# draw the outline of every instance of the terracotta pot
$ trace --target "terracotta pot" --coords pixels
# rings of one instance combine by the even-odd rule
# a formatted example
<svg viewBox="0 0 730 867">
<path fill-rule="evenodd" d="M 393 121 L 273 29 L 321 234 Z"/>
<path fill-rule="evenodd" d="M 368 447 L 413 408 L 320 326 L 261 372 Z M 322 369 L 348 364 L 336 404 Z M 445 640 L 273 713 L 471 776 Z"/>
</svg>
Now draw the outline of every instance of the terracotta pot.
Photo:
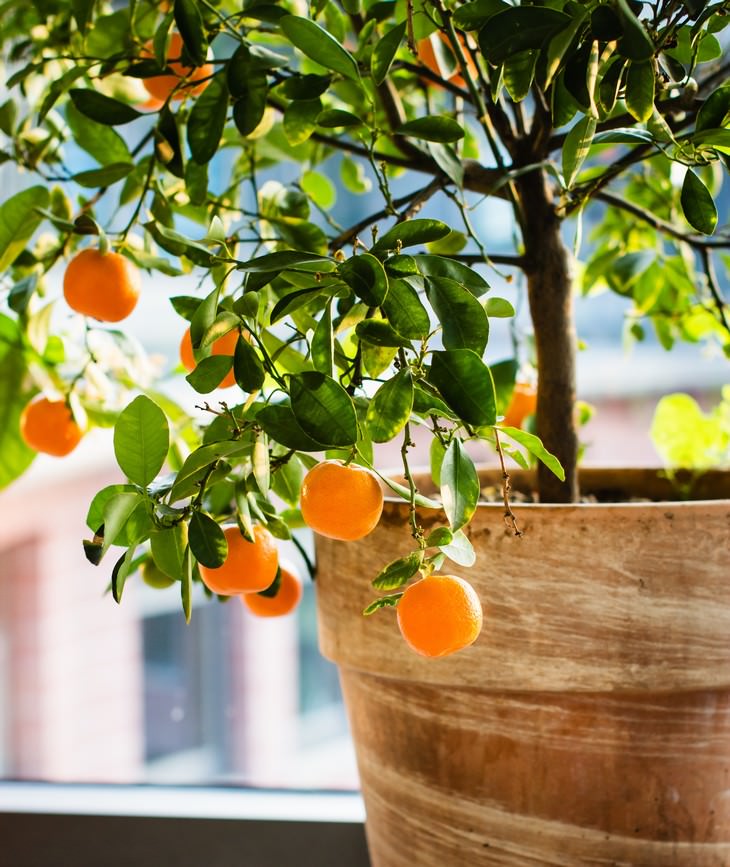
<svg viewBox="0 0 730 867">
<path fill-rule="evenodd" d="M 514 506 L 525 536 L 516 539 L 504 526 L 501 505 L 481 506 L 468 532 L 479 557 L 473 569 L 448 568 L 472 582 L 483 601 L 486 624 L 475 646 L 442 660 L 429 660 L 412 653 L 401 640 L 392 609 L 364 619 L 360 611 L 376 596 L 368 582 L 388 561 L 411 550 L 406 505 L 387 501 L 379 528 L 358 544 L 318 539 L 318 597 L 321 650 L 339 665 L 360 770 L 372 867 L 474 867 L 478 865 L 617 865 L 636 867 L 729 867 L 730 856 L 730 474 L 706 475 L 696 493 L 706 501 Z M 583 489 L 612 491 L 616 498 L 671 495 L 671 488 L 652 471 L 583 471 Z M 423 526 L 436 524 L 435 512 L 422 512 Z M 515 489 L 530 478 L 514 474 Z"/>
</svg>

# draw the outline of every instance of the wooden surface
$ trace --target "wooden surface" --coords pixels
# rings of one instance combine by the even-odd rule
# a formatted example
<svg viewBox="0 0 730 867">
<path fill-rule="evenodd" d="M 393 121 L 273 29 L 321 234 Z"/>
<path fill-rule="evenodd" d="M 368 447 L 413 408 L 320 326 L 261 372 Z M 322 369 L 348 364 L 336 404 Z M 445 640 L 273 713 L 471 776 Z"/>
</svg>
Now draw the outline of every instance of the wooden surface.
<svg viewBox="0 0 730 867">
<path fill-rule="evenodd" d="M 386 562 L 410 550 L 405 506 L 388 502 L 379 528 L 361 543 L 347 544 L 318 540 L 320 637 L 323 653 L 338 662 L 356 747 L 368 819 L 367 829 L 373 867 L 445 867 L 614 865 L 618 867 L 728 867 L 730 860 L 730 500 L 701 503 L 636 503 L 631 505 L 515 506 L 525 536 L 517 539 L 504 530 L 501 506 L 481 507 L 470 532 L 479 560 L 471 570 L 452 568 L 474 584 L 485 606 L 485 627 L 474 647 L 443 660 L 425 660 L 410 652 L 400 638 L 392 610 L 364 619 L 359 612 L 375 596 L 368 582 Z M 632 479 L 613 475 L 593 480 L 617 490 Z M 714 493 L 727 493 L 729 476 L 720 476 Z M 425 512 L 425 526 L 436 524 L 434 513 Z M 645 474 L 644 490 L 655 483 Z"/>
</svg>

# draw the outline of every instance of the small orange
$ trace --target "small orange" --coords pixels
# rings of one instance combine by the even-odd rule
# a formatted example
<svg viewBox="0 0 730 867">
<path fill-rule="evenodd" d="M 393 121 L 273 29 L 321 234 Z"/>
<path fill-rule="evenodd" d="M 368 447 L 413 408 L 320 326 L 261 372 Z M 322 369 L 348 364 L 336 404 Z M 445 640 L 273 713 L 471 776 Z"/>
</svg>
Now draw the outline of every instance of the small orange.
<svg viewBox="0 0 730 867">
<path fill-rule="evenodd" d="M 270 596 L 259 593 L 250 593 L 242 594 L 241 598 L 245 606 L 255 615 L 261 617 L 279 617 L 290 613 L 297 607 L 302 595 L 302 584 L 298 577 L 283 567 L 280 571 L 281 578 L 279 588 L 275 596 Z"/>
<path fill-rule="evenodd" d="M 462 75 L 458 72 L 453 72 L 450 76 L 445 68 L 441 56 L 443 49 L 439 43 L 439 39 L 448 53 L 452 53 L 450 43 L 446 34 L 440 31 L 436 31 L 423 39 L 419 40 L 416 47 L 418 57 L 425 66 L 433 72 L 457 86 L 462 88 L 466 88 L 466 83 Z M 459 34 L 459 40 L 465 55 L 470 75 L 474 78 L 477 74 L 477 70 L 468 50 L 465 38 Z"/>
<path fill-rule="evenodd" d="M 222 355 L 233 356 L 240 332 L 234 329 L 216 340 L 211 347 L 211 354 L 216 355 Z M 193 351 L 190 329 L 189 327 L 182 336 L 179 350 L 181 362 L 188 371 L 194 370 L 197 364 Z M 234 372 L 232 368 L 226 375 L 218 387 L 227 388 L 236 384 Z"/>
<path fill-rule="evenodd" d="M 136 306 L 140 294 L 141 280 L 136 266 L 121 254 L 110 252 L 103 253 L 94 248 L 86 248 L 78 253 L 69 263 L 64 274 L 63 289 L 66 301 L 73 310 L 100 321 L 117 322 L 129 316 Z"/>
<path fill-rule="evenodd" d="M 376 527 L 382 512 L 384 499 L 381 487 L 375 475 L 364 467 L 354 464 L 345 465 L 341 460 L 325 460 L 313 467 L 306 475 L 301 488 L 300 505 L 303 519 L 308 526 L 323 536 L 344 541 L 354 541 L 367 535 Z"/>
<path fill-rule="evenodd" d="M 535 414 L 537 403 L 537 390 L 531 383 L 523 382 L 516 382 L 514 388 L 510 402 L 505 413 L 503 425 L 517 428 L 521 427 L 525 419 L 530 415 Z"/>
<path fill-rule="evenodd" d="M 212 64 L 206 63 L 199 67 L 185 65 L 180 60 L 183 50 L 183 40 L 179 33 L 175 32 L 170 35 L 167 55 L 168 61 L 167 65 L 173 74 L 165 74 L 142 79 L 142 83 L 149 94 L 164 103 L 172 95 L 172 99 L 179 100 L 190 94 L 196 95 L 202 92 L 210 82 L 210 77 L 215 72 Z M 147 57 L 154 56 L 153 43 L 150 39 L 145 45 L 142 54 Z M 193 87 L 186 85 L 190 82 L 201 82 Z"/>
<path fill-rule="evenodd" d="M 225 528 L 224 534 L 228 543 L 228 553 L 225 561 L 220 567 L 211 568 L 200 565 L 200 570 L 203 581 L 210 590 L 221 595 L 233 595 L 259 592 L 268 588 L 274 581 L 278 567 L 278 552 L 273 536 L 264 526 L 256 525 L 254 529 L 254 542 L 247 541 L 237 526 Z"/>
<path fill-rule="evenodd" d="M 63 400 L 52 401 L 42 397 L 29 403 L 22 411 L 20 421 L 20 430 L 22 438 L 26 444 L 37 451 L 59 457 L 67 455 L 77 446 L 84 433 L 76 422 L 67 404 Z"/>
<path fill-rule="evenodd" d="M 429 575 L 408 586 L 397 605 L 397 622 L 402 635 L 408 645 L 419 654 L 434 658 L 448 655 L 466 647 L 474 642 L 480 633 L 483 616 L 480 601 L 473 587 L 464 579 L 450 575 Z"/>
</svg>

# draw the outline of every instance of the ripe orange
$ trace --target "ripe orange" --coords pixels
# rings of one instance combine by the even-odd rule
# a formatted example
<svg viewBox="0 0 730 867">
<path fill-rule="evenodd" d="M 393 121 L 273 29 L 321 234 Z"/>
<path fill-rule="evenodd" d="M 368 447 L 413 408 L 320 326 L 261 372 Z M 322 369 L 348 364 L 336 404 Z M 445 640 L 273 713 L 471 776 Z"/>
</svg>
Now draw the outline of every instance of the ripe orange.
<svg viewBox="0 0 730 867">
<path fill-rule="evenodd" d="M 300 504 L 303 519 L 309 527 L 324 536 L 343 541 L 353 541 L 368 535 L 377 525 L 383 509 L 383 494 L 376 476 L 365 468 L 354 464 L 346 465 L 338 460 L 325 460 L 313 467 L 304 478 L 301 491 Z"/>
<path fill-rule="evenodd" d="M 116 322 L 123 320 L 133 311 L 139 298 L 141 283 L 139 272 L 134 264 L 120 254 L 112 252 L 102 253 L 96 248 L 86 248 L 77 254 L 69 263 L 64 274 L 63 289 L 66 301 L 73 310 L 101 321 Z"/>
<path fill-rule="evenodd" d="M 241 594 L 241 598 L 245 606 L 255 615 L 261 617 L 279 617 L 290 613 L 297 607 L 302 595 L 302 584 L 298 577 L 283 567 L 280 571 L 281 579 L 278 591 L 275 596 L 269 596 L 258 593 Z"/>
<path fill-rule="evenodd" d="M 45 398 L 39 398 L 26 405 L 21 414 L 20 427 L 21 436 L 26 444 L 37 451 L 59 457 L 67 455 L 77 446 L 83 435 L 68 406 L 64 401 L 52 401 Z"/>
<path fill-rule="evenodd" d="M 517 428 L 521 427 L 526 417 L 535 413 L 537 402 L 537 390 L 532 384 L 524 382 L 516 382 L 514 388 L 510 403 L 507 408 L 502 424 Z"/>
<path fill-rule="evenodd" d="M 212 355 L 224 355 L 233 356 L 239 335 L 236 329 L 215 340 L 211 347 Z M 183 365 L 188 371 L 194 370 L 197 364 L 193 351 L 191 339 L 190 328 L 188 328 L 183 335 L 180 344 L 180 358 Z M 226 388 L 235 385 L 236 381 L 233 369 L 231 369 L 219 385 L 220 388 Z"/>
<path fill-rule="evenodd" d="M 185 65 L 180 60 L 183 50 L 183 41 L 179 33 L 174 32 L 170 36 L 168 48 L 168 67 L 172 73 L 142 79 L 144 87 L 151 96 L 163 102 L 167 101 L 172 92 L 172 99 L 179 100 L 190 94 L 196 95 L 202 92 L 208 85 L 215 68 L 212 64 L 206 63 L 199 67 Z M 142 54 L 146 56 L 154 56 L 152 39 L 145 44 Z M 181 85 L 181 82 L 201 82 L 193 86 Z"/>
<path fill-rule="evenodd" d="M 219 568 L 211 568 L 200 565 L 201 576 L 207 587 L 215 593 L 223 595 L 233 595 L 258 592 L 267 589 L 274 581 L 278 567 L 278 553 L 273 536 L 265 527 L 258 525 L 254 529 L 254 541 L 250 542 L 244 537 L 237 526 L 228 527 L 223 531 L 228 543 L 228 553 L 225 561 Z"/>
<path fill-rule="evenodd" d="M 483 614 L 479 598 L 471 585 L 459 577 L 448 575 L 430 575 L 415 582 L 406 589 L 397 606 L 397 622 L 403 638 L 412 649 L 422 655 L 435 658 L 450 654 L 466 647 L 475 641 L 481 631 Z"/>
<path fill-rule="evenodd" d="M 466 83 L 462 75 L 458 72 L 449 75 L 449 70 L 444 68 L 444 64 L 441 56 L 444 52 L 444 48 L 450 55 L 452 51 L 447 35 L 440 31 L 436 31 L 423 39 L 419 40 L 416 47 L 418 57 L 425 66 L 446 80 L 459 87 L 466 88 Z M 464 52 L 471 77 L 477 76 L 477 71 L 467 47 L 465 38 L 459 34 L 458 38 Z M 439 39 L 443 46 L 439 45 Z"/>
</svg>

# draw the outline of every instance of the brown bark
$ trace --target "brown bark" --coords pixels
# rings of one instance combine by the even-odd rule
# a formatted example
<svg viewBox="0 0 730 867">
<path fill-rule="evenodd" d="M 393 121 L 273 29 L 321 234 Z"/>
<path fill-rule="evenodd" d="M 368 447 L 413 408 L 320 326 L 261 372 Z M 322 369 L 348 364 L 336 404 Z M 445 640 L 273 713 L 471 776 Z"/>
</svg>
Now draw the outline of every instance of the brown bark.
<svg viewBox="0 0 730 867">
<path fill-rule="evenodd" d="M 529 303 L 534 332 L 538 374 L 537 433 L 546 448 L 558 458 L 565 470 L 566 479 L 563 483 L 541 463 L 538 470 L 539 493 L 542 502 L 571 502 L 577 500 L 578 492 L 576 464 L 578 451 L 578 440 L 575 421 L 575 360 L 576 338 L 573 321 L 571 257 L 561 237 L 559 219 L 556 215 L 545 172 L 538 171 L 522 176 L 516 183 L 517 194 L 521 205 Z"/>
</svg>

